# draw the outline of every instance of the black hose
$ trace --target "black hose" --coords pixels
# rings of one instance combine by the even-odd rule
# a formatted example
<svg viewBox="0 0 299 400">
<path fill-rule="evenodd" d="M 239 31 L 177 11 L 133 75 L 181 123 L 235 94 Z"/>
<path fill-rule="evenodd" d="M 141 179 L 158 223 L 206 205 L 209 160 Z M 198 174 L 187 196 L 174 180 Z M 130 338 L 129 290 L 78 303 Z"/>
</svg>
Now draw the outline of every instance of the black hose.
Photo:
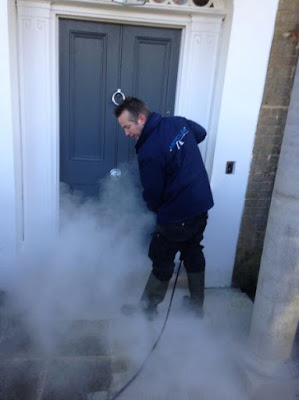
<svg viewBox="0 0 299 400">
<path fill-rule="evenodd" d="M 107 400 L 114 400 L 118 398 L 133 382 L 138 376 L 146 364 L 147 362 L 154 350 L 157 346 L 164 331 L 167 323 L 172 303 L 176 286 L 180 271 L 182 263 L 182 260 L 181 260 L 178 268 L 170 300 L 168 308 L 164 322 L 162 328 L 158 337 L 154 343 L 150 351 L 146 357 L 137 371 L 123 387 L 111 397 Z"/>
</svg>

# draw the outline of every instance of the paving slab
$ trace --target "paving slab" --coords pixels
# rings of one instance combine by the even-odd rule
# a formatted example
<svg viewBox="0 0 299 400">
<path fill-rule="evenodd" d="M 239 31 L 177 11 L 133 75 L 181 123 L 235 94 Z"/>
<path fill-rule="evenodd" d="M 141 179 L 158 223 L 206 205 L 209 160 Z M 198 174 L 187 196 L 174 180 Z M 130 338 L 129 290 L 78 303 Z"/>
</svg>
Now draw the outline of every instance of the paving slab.
<svg viewBox="0 0 299 400">
<path fill-rule="evenodd" d="M 40 386 L 44 370 L 44 366 L 41 360 L 36 361 L 25 359 L 14 359 L 10 361 L 8 360 L 0 362 L 0 400 L 29 400 L 38 399 L 38 395 L 40 390 Z"/>
<path fill-rule="evenodd" d="M 203 320 L 186 313 L 181 300 L 189 292 L 181 280 L 175 292 L 168 320 L 165 326 L 165 320 L 172 292 L 171 284 L 164 301 L 159 307 L 158 318 L 154 321 L 148 321 L 142 314 L 128 319 L 118 311 L 108 319 L 65 321 L 60 321 L 51 332 L 54 345 L 49 353 L 40 352 L 35 340 L 26 330 L 26 324 L 3 324 L 0 339 L 0 400 L 106 400 L 108 394 L 112 395 L 130 380 L 147 358 L 144 367 L 135 381 L 121 396 L 119 400 L 220 400 L 254 400 L 246 395 L 246 377 L 242 370 L 240 363 L 247 346 L 253 304 L 246 294 L 237 289 L 226 288 L 220 289 L 209 288 L 205 290 L 205 316 Z M 274 388 L 266 386 L 255 396 L 262 396 L 263 391 L 271 392 Z M 164 331 L 157 346 L 152 349 L 164 326 Z"/>
<path fill-rule="evenodd" d="M 111 364 L 109 358 L 102 358 L 74 357 L 72 358 L 68 358 L 56 359 L 51 362 L 49 366 L 42 398 L 44 400 L 63 400 L 67 399 L 76 400 L 85 400 L 88 398 L 88 394 L 101 391 L 108 390 L 112 379 Z"/>
<path fill-rule="evenodd" d="M 248 383 L 248 376 L 243 361 L 248 351 L 247 343 L 250 327 L 253 304 L 249 297 L 238 289 L 225 288 L 221 289 L 211 288 L 205 290 L 205 316 L 203 320 L 197 319 L 185 311 L 182 305 L 182 297 L 188 293 L 187 287 L 180 282 L 175 292 L 168 320 L 162 337 L 137 378 L 120 397 L 121 400 L 157 400 L 161 399 L 182 400 L 256 400 L 254 396 L 261 396 L 265 394 L 264 400 L 283 400 L 276 395 L 284 393 L 287 400 L 298 400 L 298 377 L 291 377 L 287 380 L 276 381 L 272 386 L 267 382 L 253 390 Z M 121 332 L 121 336 L 113 339 L 121 354 L 125 353 L 124 346 L 129 348 L 131 363 L 126 373 L 114 374 L 113 387 L 115 394 L 134 375 L 147 357 L 160 333 L 168 309 L 171 293 L 171 286 L 164 301 L 159 307 L 159 313 L 157 318 L 154 322 L 148 321 L 142 316 L 136 316 L 128 321 L 120 317 L 115 323 L 117 332 Z"/>
</svg>

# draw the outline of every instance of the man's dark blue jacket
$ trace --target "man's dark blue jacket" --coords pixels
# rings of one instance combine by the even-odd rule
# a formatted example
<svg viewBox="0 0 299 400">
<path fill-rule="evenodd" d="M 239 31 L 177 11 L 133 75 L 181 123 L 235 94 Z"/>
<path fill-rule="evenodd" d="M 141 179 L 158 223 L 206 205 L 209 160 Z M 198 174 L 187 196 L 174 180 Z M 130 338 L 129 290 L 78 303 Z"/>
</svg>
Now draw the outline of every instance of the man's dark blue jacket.
<svg viewBox="0 0 299 400">
<path fill-rule="evenodd" d="M 176 222 L 183 222 L 210 209 L 214 205 L 206 170 L 197 144 L 203 141 L 206 135 L 205 129 L 196 123 L 181 117 L 163 117 L 156 113 L 150 113 L 135 147 L 138 155 L 138 160 L 144 199 L 149 209 L 157 213 L 157 223 L 162 224 Z"/>
</svg>

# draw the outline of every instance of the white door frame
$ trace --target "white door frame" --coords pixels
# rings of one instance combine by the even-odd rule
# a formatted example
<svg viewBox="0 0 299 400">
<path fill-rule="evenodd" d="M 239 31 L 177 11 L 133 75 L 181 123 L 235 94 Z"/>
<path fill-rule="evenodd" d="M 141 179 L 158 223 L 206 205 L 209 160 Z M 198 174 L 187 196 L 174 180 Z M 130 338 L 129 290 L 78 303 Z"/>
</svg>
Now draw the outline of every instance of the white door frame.
<svg viewBox="0 0 299 400">
<path fill-rule="evenodd" d="M 114 4 L 110 6 L 83 0 L 79 7 L 75 1 L 70 1 L 69 4 L 42 0 L 33 1 L 19 0 L 17 2 L 20 85 L 23 182 L 24 238 L 27 243 L 34 243 L 41 234 L 53 235 L 57 231 L 59 204 L 59 114 L 58 21 L 60 17 L 129 24 L 178 28 L 182 29 L 182 35 L 175 113 L 192 119 L 202 124 L 209 132 L 209 138 L 202 148 L 203 156 L 212 161 L 215 141 L 213 137 L 216 133 L 210 131 L 212 103 L 215 95 L 216 66 L 219 53 L 219 47 L 223 18 L 226 12 L 213 9 L 204 10 L 204 12 L 192 14 L 184 12 L 154 9 L 124 7 Z M 210 173 L 212 165 L 207 165 Z"/>
</svg>

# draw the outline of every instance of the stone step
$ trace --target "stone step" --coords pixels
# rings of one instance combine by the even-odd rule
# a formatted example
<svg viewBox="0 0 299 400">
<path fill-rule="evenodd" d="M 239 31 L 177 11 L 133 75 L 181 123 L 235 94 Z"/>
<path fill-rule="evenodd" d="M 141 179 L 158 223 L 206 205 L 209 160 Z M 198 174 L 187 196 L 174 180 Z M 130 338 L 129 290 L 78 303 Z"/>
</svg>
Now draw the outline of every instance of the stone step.
<svg viewBox="0 0 299 400">
<path fill-rule="evenodd" d="M 109 391 L 113 377 L 113 372 L 120 373 L 127 368 L 127 360 L 117 356 L 111 347 L 108 336 L 109 321 L 105 320 L 91 321 L 87 320 L 67 321 L 44 321 L 47 328 L 46 337 L 42 338 L 28 328 L 29 324 L 20 318 L 9 318 L 2 320 L 0 332 L 0 400 L 85 400 L 102 396 Z"/>
</svg>

